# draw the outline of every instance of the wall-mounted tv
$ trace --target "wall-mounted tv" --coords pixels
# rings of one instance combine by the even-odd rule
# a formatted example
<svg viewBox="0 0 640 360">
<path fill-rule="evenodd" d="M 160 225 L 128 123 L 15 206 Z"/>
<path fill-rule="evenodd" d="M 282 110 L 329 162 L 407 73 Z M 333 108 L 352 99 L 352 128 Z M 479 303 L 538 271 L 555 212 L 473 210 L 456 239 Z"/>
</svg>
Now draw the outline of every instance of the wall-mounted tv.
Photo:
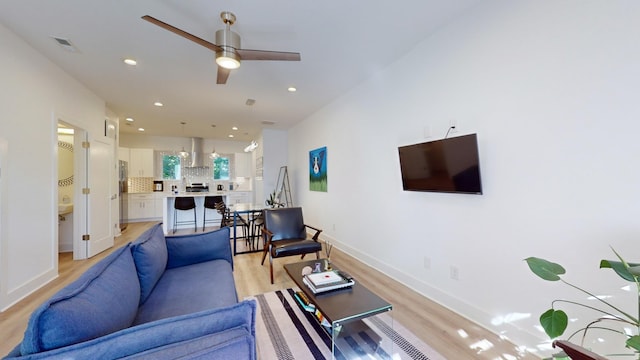
<svg viewBox="0 0 640 360">
<path fill-rule="evenodd" d="M 398 147 L 403 187 L 404 191 L 419 191 L 482 194 L 477 138 L 476 134 L 473 134 L 405 146 Z"/>
</svg>

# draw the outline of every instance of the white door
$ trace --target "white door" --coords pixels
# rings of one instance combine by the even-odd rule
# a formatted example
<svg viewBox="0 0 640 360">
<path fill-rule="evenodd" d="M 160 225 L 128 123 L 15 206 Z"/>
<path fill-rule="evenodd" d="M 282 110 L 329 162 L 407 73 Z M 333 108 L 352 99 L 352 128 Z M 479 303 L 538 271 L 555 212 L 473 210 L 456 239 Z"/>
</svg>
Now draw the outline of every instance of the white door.
<svg viewBox="0 0 640 360">
<path fill-rule="evenodd" d="M 89 194 L 85 195 L 88 212 L 86 228 L 89 239 L 86 243 L 86 256 L 91 257 L 113 246 L 114 244 L 114 237 L 112 223 L 112 211 L 113 177 L 115 176 L 111 165 L 114 161 L 113 152 L 113 139 L 105 138 L 103 139 L 93 139 L 86 150 L 88 153 L 87 160 L 87 183 L 86 188 L 89 188 Z"/>
</svg>

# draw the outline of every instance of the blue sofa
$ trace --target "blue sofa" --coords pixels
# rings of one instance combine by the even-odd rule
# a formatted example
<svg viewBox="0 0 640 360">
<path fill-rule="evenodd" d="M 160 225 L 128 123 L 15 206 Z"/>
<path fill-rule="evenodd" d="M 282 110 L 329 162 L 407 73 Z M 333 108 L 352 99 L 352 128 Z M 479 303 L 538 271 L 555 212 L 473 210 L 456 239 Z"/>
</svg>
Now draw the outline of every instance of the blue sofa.
<svg viewBox="0 0 640 360">
<path fill-rule="evenodd" d="M 165 238 L 160 223 L 141 235 L 136 241 L 116 250 L 90 268 L 75 281 L 61 290 L 34 311 L 31 315 L 22 341 L 5 359 L 113 359 L 117 358 L 136 359 L 256 359 L 255 330 L 255 301 L 238 302 L 233 275 L 233 266 L 228 227 L 213 232 Z"/>
</svg>

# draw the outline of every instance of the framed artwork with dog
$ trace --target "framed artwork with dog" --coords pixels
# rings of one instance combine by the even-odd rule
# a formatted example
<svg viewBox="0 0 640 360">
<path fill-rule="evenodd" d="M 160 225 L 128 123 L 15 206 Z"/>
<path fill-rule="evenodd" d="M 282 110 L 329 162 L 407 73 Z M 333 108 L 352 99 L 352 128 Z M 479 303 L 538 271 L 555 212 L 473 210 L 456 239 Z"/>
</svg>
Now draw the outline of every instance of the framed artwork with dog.
<svg viewBox="0 0 640 360">
<path fill-rule="evenodd" d="M 309 151 L 309 183 L 309 187 L 311 191 L 327 192 L 327 148 L 325 147 L 324 147 Z"/>
</svg>

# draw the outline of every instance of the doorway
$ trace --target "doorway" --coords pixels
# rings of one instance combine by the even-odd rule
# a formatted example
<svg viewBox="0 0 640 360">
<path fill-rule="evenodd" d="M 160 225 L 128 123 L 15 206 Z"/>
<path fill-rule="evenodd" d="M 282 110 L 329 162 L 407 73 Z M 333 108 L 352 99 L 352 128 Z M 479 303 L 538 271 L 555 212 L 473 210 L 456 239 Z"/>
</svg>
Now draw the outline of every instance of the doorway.
<svg viewBox="0 0 640 360">
<path fill-rule="evenodd" d="M 114 152 L 112 140 L 98 134 L 90 141 L 89 133 L 85 130 L 66 121 L 57 119 L 58 135 L 58 186 L 57 197 L 59 250 L 72 251 L 74 260 L 87 259 L 113 246 L 114 242 L 111 224 L 112 202 L 110 198 L 113 191 L 110 180 L 115 176 L 112 167 L 108 165 L 113 163 Z M 68 163 L 73 163 L 73 169 L 69 169 Z"/>
<path fill-rule="evenodd" d="M 62 121 L 58 121 L 57 128 L 57 150 L 58 172 L 58 193 L 57 197 L 58 209 L 58 253 L 73 252 L 74 236 L 74 180 L 75 176 L 74 171 L 75 166 L 74 157 L 74 139 L 75 129 L 68 124 Z"/>
</svg>

